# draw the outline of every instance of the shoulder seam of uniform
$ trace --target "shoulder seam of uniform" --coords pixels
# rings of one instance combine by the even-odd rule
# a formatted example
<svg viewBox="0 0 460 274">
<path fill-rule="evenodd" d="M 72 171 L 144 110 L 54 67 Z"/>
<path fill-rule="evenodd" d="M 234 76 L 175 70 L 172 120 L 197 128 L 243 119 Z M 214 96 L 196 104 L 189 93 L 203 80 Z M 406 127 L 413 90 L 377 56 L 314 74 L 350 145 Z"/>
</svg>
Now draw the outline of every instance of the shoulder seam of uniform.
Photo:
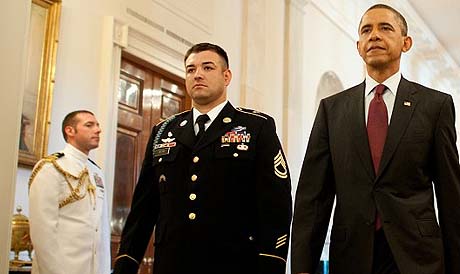
<svg viewBox="0 0 460 274">
<path fill-rule="evenodd" d="M 239 107 L 237 107 L 236 110 L 243 113 L 252 115 L 258 117 L 262 118 L 266 120 L 268 119 L 268 118 L 262 115 L 252 112 L 249 111 L 245 109 L 243 109 Z"/>
<path fill-rule="evenodd" d="M 54 162 L 59 158 L 63 157 L 65 153 L 61 152 L 56 152 L 41 159 L 38 163 L 33 169 L 29 179 L 28 185 L 29 189 L 33 181 L 38 173 L 43 167 L 46 163 L 50 163 L 54 165 Z"/>
<path fill-rule="evenodd" d="M 188 110 L 187 110 L 174 114 L 167 118 L 163 120 L 162 120 L 155 125 L 158 126 L 165 122 L 178 116 L 191 111 L 190 109 Z"/>
</svg>

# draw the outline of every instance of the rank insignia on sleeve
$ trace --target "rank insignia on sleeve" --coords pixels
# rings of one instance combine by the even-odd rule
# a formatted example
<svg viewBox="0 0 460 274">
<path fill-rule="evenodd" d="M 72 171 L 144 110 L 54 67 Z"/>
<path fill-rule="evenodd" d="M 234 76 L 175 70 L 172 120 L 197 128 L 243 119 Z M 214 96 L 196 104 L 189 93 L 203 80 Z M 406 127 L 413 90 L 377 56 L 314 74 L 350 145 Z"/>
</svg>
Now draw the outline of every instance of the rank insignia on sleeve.
<svg viewBox="0 0 460 274">
<path fill-rule="evenodd" d="M 276 249 L 286 244 L 287 240 L 287 234 L 286 234 L 282 236 L 277 239 L 276 245 L 275 247 Z"/>
<path fill-rule="evenodd" d="M 278 153 L 274 158 L 274 171 L 275 175 L 282 179 L 286 179 L 288 176 L 288 171 L 287 167 L 286 162 L 280 149 Z"/>
</svg>

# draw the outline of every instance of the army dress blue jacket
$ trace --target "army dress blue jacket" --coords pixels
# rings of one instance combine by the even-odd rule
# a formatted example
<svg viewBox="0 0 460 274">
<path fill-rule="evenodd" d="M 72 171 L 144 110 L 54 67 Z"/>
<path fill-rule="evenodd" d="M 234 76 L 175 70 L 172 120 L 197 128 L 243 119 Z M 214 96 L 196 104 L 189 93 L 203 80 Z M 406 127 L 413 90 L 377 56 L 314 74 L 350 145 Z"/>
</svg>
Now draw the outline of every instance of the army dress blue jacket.
<svg viewBox="0 0 460 274">
<path fill-rule="evenodd" d="M 290 178 L 284 154 L 276 132 L 274 120 L 270 116 L 250 110 L 235 108 L 228 102 L 200 139 L 195 141 L 192 111 L 181 113 L 157 125 L 153 129 L 146 151 L 141 173 L 134 194 L 131 209 L 123 231 L 119 253 L 116 259 L 114 273 L 125 274 L 136 273 L 152 233 L 155 227 L 155 249 L 153 273 L 158 274 L 202 273 L 245 274 L 285 274 L 292 209 Z"/>
</svg>

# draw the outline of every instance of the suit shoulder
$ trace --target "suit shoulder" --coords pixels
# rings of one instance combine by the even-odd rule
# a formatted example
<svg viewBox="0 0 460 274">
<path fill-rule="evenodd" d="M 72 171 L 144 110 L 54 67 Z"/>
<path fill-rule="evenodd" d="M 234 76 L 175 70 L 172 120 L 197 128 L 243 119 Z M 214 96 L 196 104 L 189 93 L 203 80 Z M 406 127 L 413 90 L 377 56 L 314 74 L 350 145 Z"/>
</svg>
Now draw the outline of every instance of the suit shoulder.
<svg viewBox="0 0 460 274">
<path fill-rule="evenodd" d="M 419 91 L 426 92 L 430 94 L 430 95 L 439 96 L 443 98 L 451 96 L 448 93 L 437 90 L 423 85 L 416 82 L 408 81 L 410 83 Z"/>
<path fill-rule="evenodd" d="M 269 115 L 265 113 L 261 112 L 257 110 L 247 108 L 237 107 L 235 108 L 237 111 L 237 112 L 249 117 L 254 117 L 255 119 L 272 120 L 273 118 Z"/>
<path fill-rule="evenodd" d="M 363 92 L 364 90 L 364 84 L 362 81 L 362 83 L 346 89 L 338 91 L 337 93 L 333 94 L 322 99 L 323 100 L 329 102 L 333 102 L 339 100 L 339 101 L 350 96 L 351 96 L 357 92 Z"/>
</svg>

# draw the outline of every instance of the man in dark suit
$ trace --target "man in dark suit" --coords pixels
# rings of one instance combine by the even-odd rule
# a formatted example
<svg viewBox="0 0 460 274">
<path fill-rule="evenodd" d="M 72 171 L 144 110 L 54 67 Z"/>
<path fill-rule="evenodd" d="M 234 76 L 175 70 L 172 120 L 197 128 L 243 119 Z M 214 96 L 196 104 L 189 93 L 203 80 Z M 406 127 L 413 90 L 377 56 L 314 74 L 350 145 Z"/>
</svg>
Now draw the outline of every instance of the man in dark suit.
<svg viewBox="0 0 460 274">
<path fill-rule="evenodd" d="M 291 216 L 290 176 L 282 148 L 276 133 L 274 120 L 267 115 L 247 109 L 235 108 L 227 101 L 227 89 L 232 77 L 226 52 L 217 45 L 202 43 L 194 46 L 185 54 L 186 88 L 193 101 L 193 109 L 170 118 L 154 127 L 147 147 L 140 177 L 134 195 L 131 209 L 124 228 L 119 253 L 116 259 L 114 273 L 125 274 L 136 273 L 155 226 L 155 253 L 153 273 L 158 274 L 206 273 L 251 274 L 284 274 L 288 247 Z"/>
<path fill-rule="evenodd" d="M 330 273 L 335 274 L 460 274 L 460 170 L 456 143 L 455 116 L 452 96 L 409 81 L 402 77 L 399 71 L 401 54 L 411 49 L 412 41 L 407 34 L 407 23 L 399 12 L 388 6 L 379 4 L 368 9 L 361 19 L 359 30 L 358 52 L 366 64 L 367 74 L 363 83 L 321 101 L 311 134 L 297 190 L 293 224 L 292 265 L 293 273 L 314 273 L 318 265 L 335 197 L 336 201 L 330 245 Z M 438 224 L 434 204 L 433 183 L 437 199 Z"/>
</svg>

